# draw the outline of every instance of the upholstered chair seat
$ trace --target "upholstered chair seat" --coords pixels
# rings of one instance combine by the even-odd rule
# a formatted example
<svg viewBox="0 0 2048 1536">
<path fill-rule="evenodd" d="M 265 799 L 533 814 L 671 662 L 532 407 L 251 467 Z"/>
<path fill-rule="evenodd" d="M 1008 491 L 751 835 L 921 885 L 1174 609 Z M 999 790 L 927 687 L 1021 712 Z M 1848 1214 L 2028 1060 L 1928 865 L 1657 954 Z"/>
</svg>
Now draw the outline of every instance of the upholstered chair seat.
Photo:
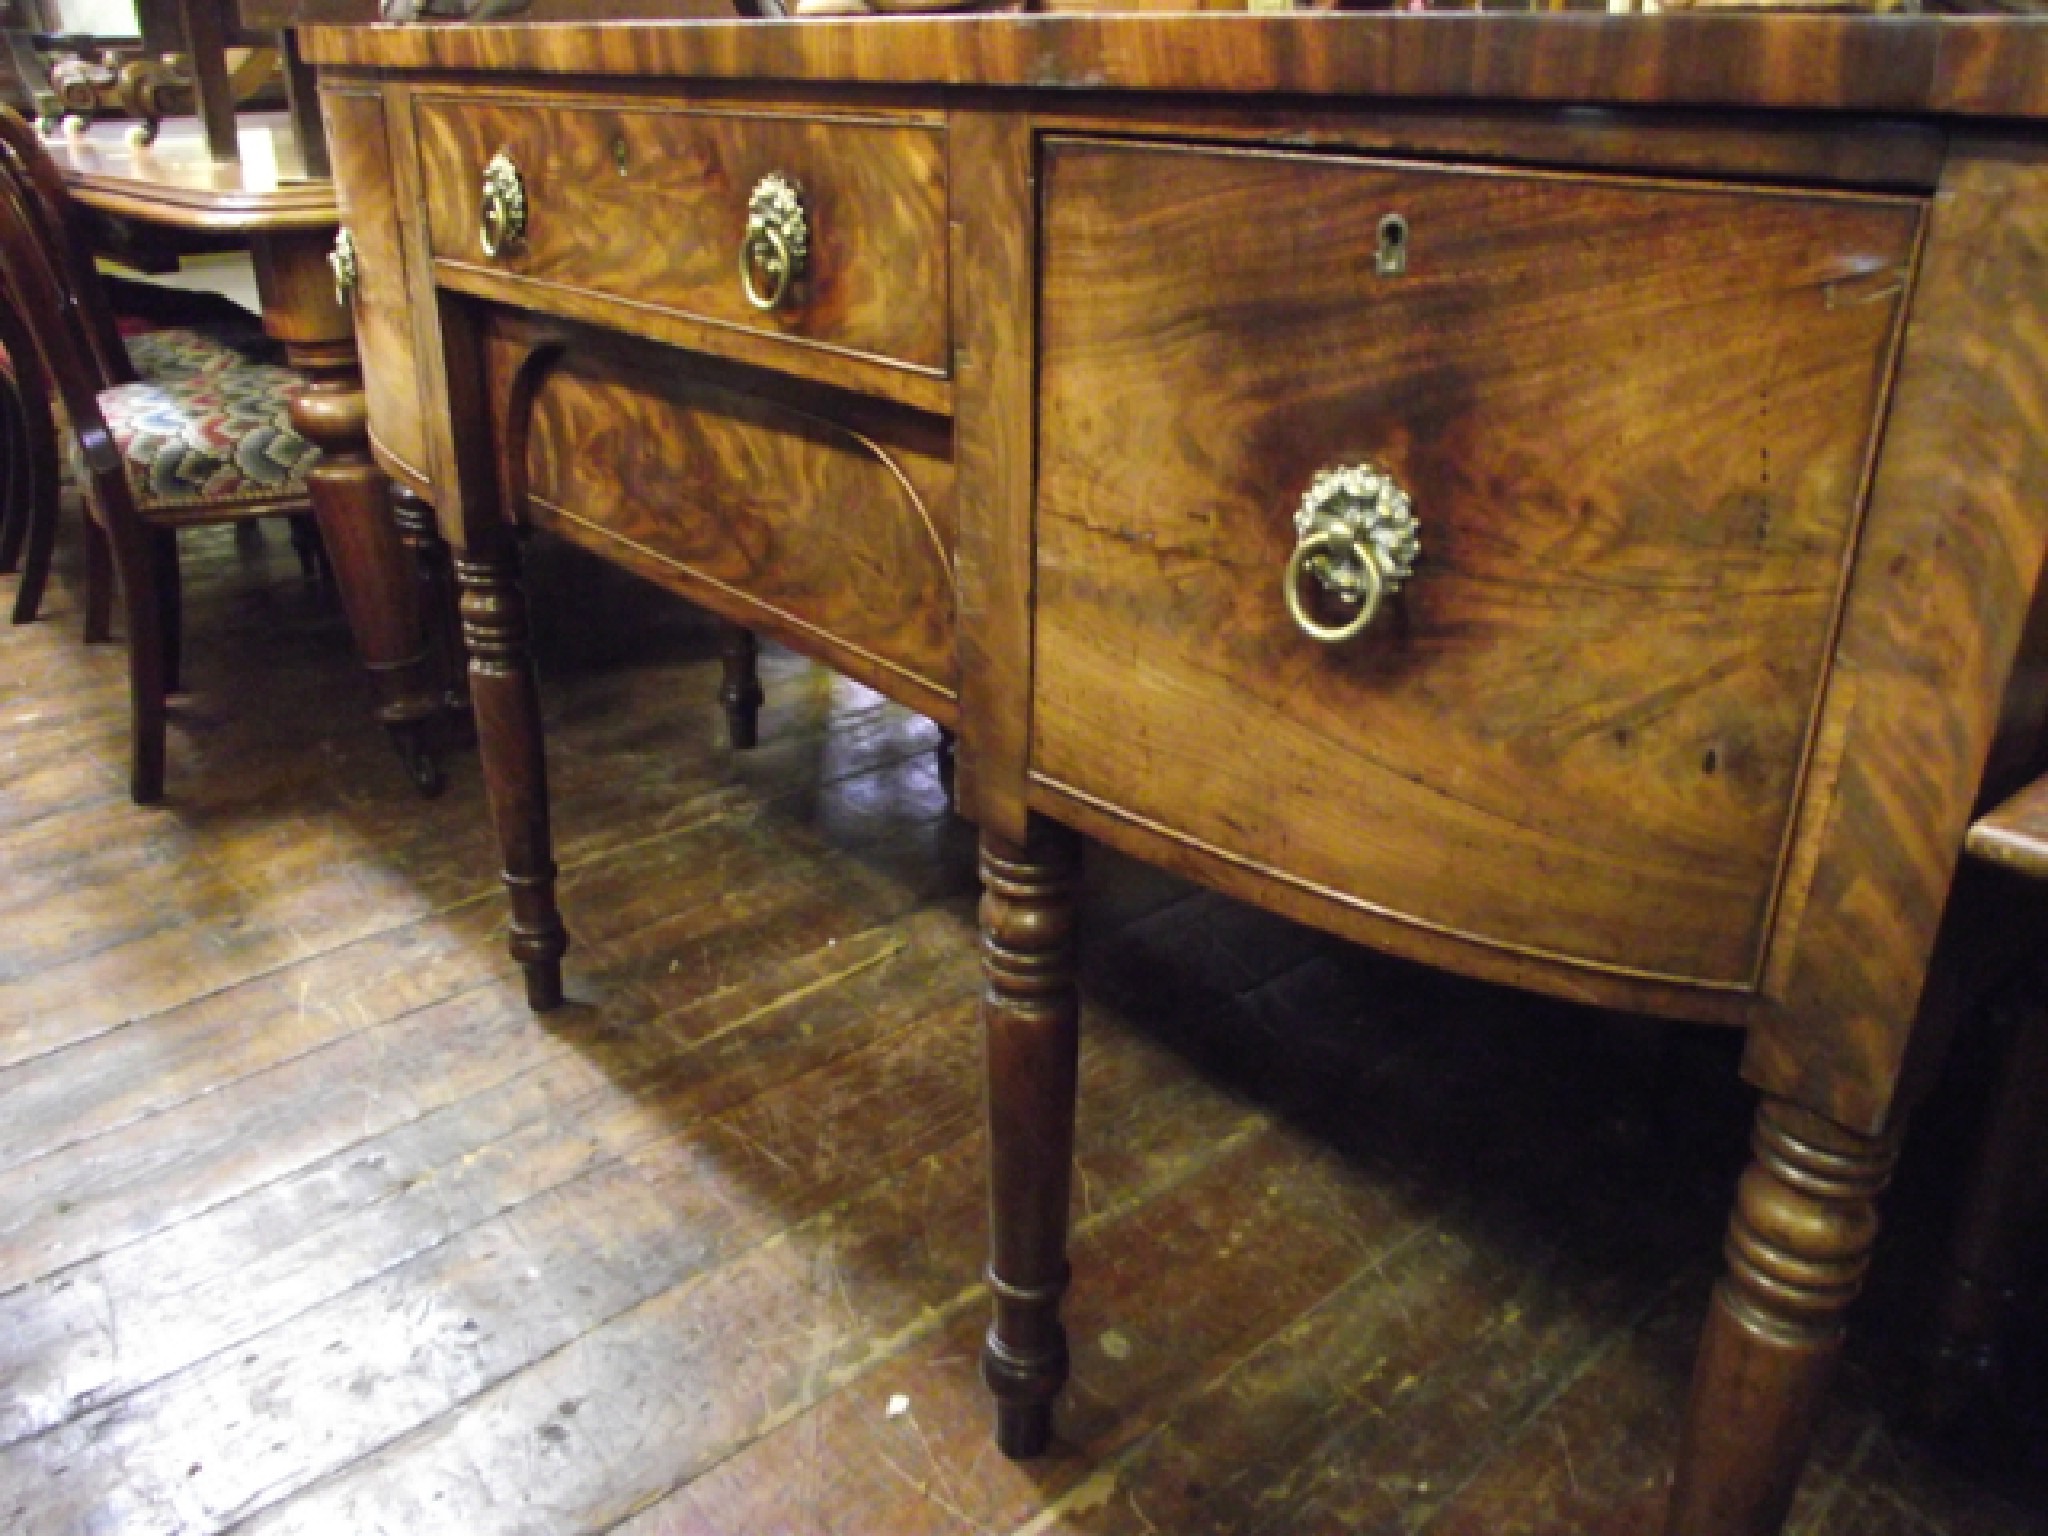
<svg viewBox="0 0 2048 1536">
<path fill-rule="evenodd" d="M 99 404 L 139 509 L 156 522 L 176 522 L 180 510 L 190 510 L 198 520 L 217 521 L 227 507 L 276 505 L 305 497 L 305 474 L 319 459 L 319 450 L 294 430 L 288 418 L 288 396 L 299 380 L 289 369 L 237 361 L 213 365 L 180 377 L 138 380 L 99 393 Z"/>
<path fill-rule="evenodd" d="M 175 326 L 124 333 L 123 340 L 137 375 L 144 380 L 179 379 L 267 358 L 275 349 L 256 326 L 238 327 L 225 325 Z"/>
</svg>

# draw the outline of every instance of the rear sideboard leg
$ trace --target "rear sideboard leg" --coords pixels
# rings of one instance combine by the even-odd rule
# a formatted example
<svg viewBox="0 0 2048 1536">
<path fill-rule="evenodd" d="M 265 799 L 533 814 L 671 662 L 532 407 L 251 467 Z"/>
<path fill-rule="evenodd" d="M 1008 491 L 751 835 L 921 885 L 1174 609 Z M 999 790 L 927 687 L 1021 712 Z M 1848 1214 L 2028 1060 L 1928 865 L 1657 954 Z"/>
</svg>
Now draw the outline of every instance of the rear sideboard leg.
<svg viewBox="0 0 2048 1536">
<path fill-rule="evenodd" d="M 996 1439 L 1003 1453 L 1016 1459 L 1040 1454 L 1050 1439 L 1053 1401 L 1067 1378 L 1069 1357 L 1058 1307 L 1068 1279 L 1066 1248 L 1077 1072 L 1079 1009 L 1075 972 L 1075 902 L 1079 865 L 1079 838 L 1063 827 L 1033 819 L 1023 845 L 985 832 L 981 845 L 982 898 L 980 912 L 985 987 L 982 1004 L 990 1145 L 991 1247 L 987 1273 L 994 1311 L 982 1355 L 983 1378 L 996 1398 Z"/>
<path fill-rule="evenodd" d="M 391 494 L 394 520 L 402 542 L 412 555 L 423 623 L 432 649 L 436 651 L 437 677 L 446 710 L 453 715 L 469 714 L 466 656 L 452 574 L 449 547 L 441 535 L 433 508 L 414 492 L 394 484 Z"/>
<path fill-rule="evenodd" d="M 729 744 L 733 750 L 753 749 L 758 743 L 758 714 L 765 697 L 757 674 L 758 644 L 753 631 L 731 621 L 719 620 L 719 651 L 722 667 L 722 681 L 719 696 L 727 721 Z"/>
<path fill-rule="evenodd" d="M 1741 1181 L 1724 1251 L 1728 1266 L 1713 1296 L 1695 1367 L 1664 1536 L 1773 1536 L 1782 1526 L 1806 1461 L 1817 1411 L 1842 1345 L 1845 1313 L 1861 1287 L 1878 1227 L 1876 1205 L 1896 1159 L 1897 1137 L 1864 1137 L 1783 1099 L 1766 1098 L 1759 1109 L 1752 1141 L 1753 1159 Z"/>
<path fill-rule="evenodd" d="M 498 533 L 487 546 L 455 555 L 464 633 L 470 657 L 471 693 L 489 802 L 502 853 L 504 878 L 512 909 L 510 952 L 524 968 L 529 1005 L 537 1012 L 552 1009 L 563 1001 L 561 962 L 569 941 L 557 908 L 538 691 L 529 648 L 527 610 L 515 552 L 506 536 Z"/>
<path fill-rule="evenodd" d="M 1929 1345 L 1929 1369 L 1918 1410 L 1928 1425 L 1950 1434 L 1968 1434 L 2002 1404 L 2003 1391 L 2001 1348 L 2020 1307 L 2019 1285 L 2027 1241 L 2048 1214 L 2048 1170 L 2041 1153 L 2048 1144 L 2048 998 L 2041 995 L 2048 979 L 2034 974 L 2012 1006 L 2009 1031 L 1999 1054 L 1972 1175 L 1964 1188 L 1955 1238 L 1944 1272 Z"/>
</svg>

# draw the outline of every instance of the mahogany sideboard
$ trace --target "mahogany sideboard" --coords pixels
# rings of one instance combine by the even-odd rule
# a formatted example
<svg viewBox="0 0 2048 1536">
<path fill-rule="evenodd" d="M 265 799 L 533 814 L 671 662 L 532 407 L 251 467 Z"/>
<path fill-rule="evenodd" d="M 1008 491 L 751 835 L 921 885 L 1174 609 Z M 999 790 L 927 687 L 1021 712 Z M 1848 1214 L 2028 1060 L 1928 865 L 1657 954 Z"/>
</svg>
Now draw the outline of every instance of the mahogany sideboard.
<svg viewBox="0 0 2048 1536">
<path fill-rule="evenodd" d="M 556 1004 L 566 935 L 554 898 L 542 743 L 512 531 L 539 524 L 854 676 L 959 733 L 961 810 L 982 828 L 994 1318 L 983 1359 L 1006 1452 L 1042 1448 L 1067 1364 L 1061 1324 L 1078 1016 L 1073 959 L 1077 832 L 1354 939 L 1428 963 L 1589 1002 L 1742 1028 L 1761 1107 L 1698 1360 L 1667 1521 L 1672 1536 L 1759 1536 L 1783 1522 L 1907 1112 L 1943 1043 L 1930 985 L 1970 811 L 2036 755 L 2048 624 L 2035 601 L 2048 537 L 2048 23 L 1931 17 L 1154 16 L 309 27 L 352 250 L 373 440 L 382 466 L 433 504 L 456 555 L 486 775 L 532 1004 Z"/>
</svg>

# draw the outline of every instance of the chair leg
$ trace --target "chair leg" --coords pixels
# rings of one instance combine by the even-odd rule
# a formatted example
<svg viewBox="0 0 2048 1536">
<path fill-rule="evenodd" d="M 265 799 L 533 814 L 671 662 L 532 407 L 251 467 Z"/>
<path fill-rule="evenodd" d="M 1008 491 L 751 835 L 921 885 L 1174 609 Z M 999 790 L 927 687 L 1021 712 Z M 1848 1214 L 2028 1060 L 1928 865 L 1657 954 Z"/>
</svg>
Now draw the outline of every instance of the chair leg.
<svg viewBox="0 0 2048 1536">
<path fill-rule="evenodd" d="M 38 387 L 21 391 L 18 398 L 22 450 L 20 480 L 24 495 L 18 520 L 25 529 L 25 547 L 12 619 L 15 624 L 32 622 L 38 615 L 52 563 L 61 495 L 56 427 L 47 400 Z"/>
<path fill-rule="evenodd" d="M 83 640 L 88 644 L 107 643 L 111 637 L 111 610 L 117 579 L 110 537 L 89 505 L 85 512 L 86 597 Z"/>
<path fill-rule="evenodd" d="M 105 533 L 118 576 L 128 630 L 131 701 L 131 795 L 137 804 L 154 804 L 163 799 L 166 755 L 166 677 L 164 643 L 166 629 L 158 580 L 160 558 L 154 532 L 130 528 Z"/>
<path fill-rule="evenodd" d="M 174 530 L 156 529 L 150 532 L 150 558 L 157 600 L 164 691 L 168 694 L 182 691 L 181 674 L 182 650 L 182 584 L 179 566 L 177 536 Z"/>
<path fill-rule="evenodd" d="M 291 543 L 299 562 L 303 579 L 309 584 L 316 585 L 324 583 L 328 577 L 327 560 L 315 518 L 310 514 L 297 514 L 289 518 Z"/>
<path fill-rule="evenodd" d="M 0 575 L 18 571 L 26 533 L 28 496 L 25 428 L 21 418 L 21 402 L 15 382 L 0 376 L 0 451 L 5 457 L 4 466 L 0 466 Z"/>
</svg>

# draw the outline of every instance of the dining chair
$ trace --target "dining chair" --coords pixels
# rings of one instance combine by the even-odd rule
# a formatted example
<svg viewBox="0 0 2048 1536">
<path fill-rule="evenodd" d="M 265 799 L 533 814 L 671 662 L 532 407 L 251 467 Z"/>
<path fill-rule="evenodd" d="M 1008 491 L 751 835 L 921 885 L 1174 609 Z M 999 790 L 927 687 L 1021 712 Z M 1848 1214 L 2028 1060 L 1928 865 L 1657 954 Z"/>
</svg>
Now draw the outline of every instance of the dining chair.
<svg viewBox="0 0 2048 1536">
<path fill-rule="evenodd" d="M 62 237 L 62 220 L 48 217 L 49 200 L 38 195 L 35 156 L 18 153 L 13 136 L 0 130 L 0 279 L 70 425 L 73 473 L 115 574 L 127 621 L 131 694 L 131 794 L 141 804 L 162 799 L 165 773 L 167 694 L 178 686 L 180 634 L 177 532 L 185 527 L 310 509 L 305 476 L 319 451 L 290 426 L 287 399 L 300 377 L 287 368 L 237 360 L 170 378 L 137 379 L 92 283 Z"/>
<path fill-rule="evenodd" d="M 60 172 L 31 125 L 8 108 L 0 107 L 0 144 L 15 159 L 31 221 L 80 296 L 94 358 L 118 382 L 174 380 L 245 362 L 271 360 L 277 353 L 256 319 L 221 296 L 127 284 L 118 287 L 125 302 L 116 305 L 96 268 Z M 57 434 L 45 393 L 43 406 L 27 405 L 23 451 L 27 463 L 47 471 L 22 489 L 25 499 L 0 516 L 0 573 L 20 569 L 12 622 L 34 621 L 46 586 L 59 504 Z M 110 602 L 106 584 L 107 561 L 88 525 L 87 639 L 105 640 Z M 312 519 L 303 516 L 294 522 L 294 542 L 309 578 L 321 571 Z M 31 349 L 8 345 L 20 381 L 48 387 Z"/>
</svg>

